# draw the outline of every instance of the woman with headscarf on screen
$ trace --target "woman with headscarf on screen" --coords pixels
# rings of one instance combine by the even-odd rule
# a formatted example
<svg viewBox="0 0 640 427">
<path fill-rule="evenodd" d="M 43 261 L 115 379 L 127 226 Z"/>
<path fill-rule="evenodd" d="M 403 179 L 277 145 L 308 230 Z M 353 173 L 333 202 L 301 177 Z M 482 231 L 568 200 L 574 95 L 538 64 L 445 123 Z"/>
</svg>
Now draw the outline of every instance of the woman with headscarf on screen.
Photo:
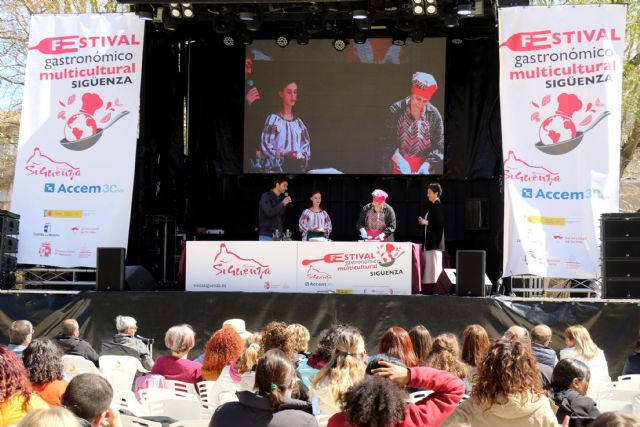
<svg viewBox="0 0 640 427">
<path fill-rule="evenodd" d="M 395 213 L 392 207 L 385 203 L 386 199 L 388 198 L 388 194 L 382 190 L 377 189 L 372 192 L 372 202 L 365 205 L 361 211 L 357 223 L 357 228 L 363 240 L 394 241 L 394 234 L 396 227 L 396 218 Z"/>
<path fill-rule="evenodd" d="M 310 137 L 306 126 L 301 118 L 295 116 L 292 111 L 297 101 L 298 91 L 298 85 L 291 78 L 282 82 L 278 90 L 278 95 L 283 103 L 280 111 L 268 115 L 263 128 L 261 139 L 261 151 L 267 159 L 271 169 L 286 172 L 307 172 L 310 155 Z"/>
</svg>

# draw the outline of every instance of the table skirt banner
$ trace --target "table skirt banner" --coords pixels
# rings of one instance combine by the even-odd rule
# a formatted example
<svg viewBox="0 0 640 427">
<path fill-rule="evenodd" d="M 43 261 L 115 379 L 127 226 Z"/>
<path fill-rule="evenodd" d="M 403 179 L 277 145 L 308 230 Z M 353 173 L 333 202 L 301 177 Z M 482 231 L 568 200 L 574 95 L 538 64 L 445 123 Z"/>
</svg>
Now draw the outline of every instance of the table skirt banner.
<svg viewBox="0 0 640 427">
<path fill-rule="evenodd" d="M 186 291 L 267 292 L 297 292 L 296 285 L 296 271 L 294 264 L 297 258 L 297 248 L 298 242 L 273 242 L 239 241 L 211 242 L 203 241 L 188 241 L 187 246 L 186 269 Z"/>
<path fill-rule="evenodd" d="M 327 293 L 381 294 L 388 295 L 400 294 L 408 295 L 412 292 L 413 243 L 379 242 L 187 242 L 186 271 L 186 291 L 220 291 Z"/>
</svg>

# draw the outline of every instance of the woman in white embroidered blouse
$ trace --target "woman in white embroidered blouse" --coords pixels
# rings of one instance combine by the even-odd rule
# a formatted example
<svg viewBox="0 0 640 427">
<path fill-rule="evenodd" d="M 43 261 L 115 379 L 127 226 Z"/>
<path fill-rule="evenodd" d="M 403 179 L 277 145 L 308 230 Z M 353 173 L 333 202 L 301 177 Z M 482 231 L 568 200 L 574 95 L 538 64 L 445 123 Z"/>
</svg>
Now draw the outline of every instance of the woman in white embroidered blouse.
<svg viewBox="0 0 640 427">
<path fill-rule="evenodd" d="M 332 230 L 332 226 L 330 218 L 328 214 L 322 207 L 322 196 L 319 190 L 315 190 L 311 192 L 310 201 L 310 207 L 304 210 L 299 220 L 299 229 L 302 234 L 302 240 L 304 241 L 308 240 L 310 231 L 315 234 L 324 233 L 324 237 L 328 237 Z"/>
</svg>

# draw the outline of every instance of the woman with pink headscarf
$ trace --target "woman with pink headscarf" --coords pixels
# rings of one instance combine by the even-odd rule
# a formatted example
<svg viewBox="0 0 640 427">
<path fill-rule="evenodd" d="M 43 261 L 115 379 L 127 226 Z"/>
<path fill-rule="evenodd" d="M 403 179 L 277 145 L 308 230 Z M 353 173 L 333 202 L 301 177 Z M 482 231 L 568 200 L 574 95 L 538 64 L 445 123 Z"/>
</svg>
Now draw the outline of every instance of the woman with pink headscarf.
<svg viewBox="0 0 640 427">
<path fill-rule="evenodd" d="M 390 241 L 394 241 L 394 234 L 396 227 L 396 217 L 393 208 L 385 203 L 388 196 L 386 192 L 380 189 L 375 189 L 372 194 L 372 202 L 365 205 L 361 211 L 357 223 L 357 228 L 360 234 L 361 240 Z"/>
</svg>

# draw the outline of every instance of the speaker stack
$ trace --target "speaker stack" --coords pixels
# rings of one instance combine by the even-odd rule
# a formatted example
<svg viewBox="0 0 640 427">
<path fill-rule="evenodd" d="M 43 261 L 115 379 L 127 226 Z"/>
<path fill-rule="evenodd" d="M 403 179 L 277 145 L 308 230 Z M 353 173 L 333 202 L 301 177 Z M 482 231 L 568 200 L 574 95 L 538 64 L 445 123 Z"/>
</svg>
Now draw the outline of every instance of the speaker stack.
<svg viewBox="0 0 640 427">
<path fill-rule="evenodd" d="M 625 213 L 608 213 L 601 216 L 601 253 L 602 257 L 601 268 L 601 274 L 603 282 L 603 298 L 640 298 L 640 214 L 636 213 L 629 214 Z"/>
<path fill-rule="evenodd" d="M 17 261 L 16 255 L 18 251 L 18 245 L 19 223 L 20 215 L 4 210 L 0 210 L 0 288 L 5 289 L 9 289 L 15 287 L 15 276 Z"/>
</svg>

